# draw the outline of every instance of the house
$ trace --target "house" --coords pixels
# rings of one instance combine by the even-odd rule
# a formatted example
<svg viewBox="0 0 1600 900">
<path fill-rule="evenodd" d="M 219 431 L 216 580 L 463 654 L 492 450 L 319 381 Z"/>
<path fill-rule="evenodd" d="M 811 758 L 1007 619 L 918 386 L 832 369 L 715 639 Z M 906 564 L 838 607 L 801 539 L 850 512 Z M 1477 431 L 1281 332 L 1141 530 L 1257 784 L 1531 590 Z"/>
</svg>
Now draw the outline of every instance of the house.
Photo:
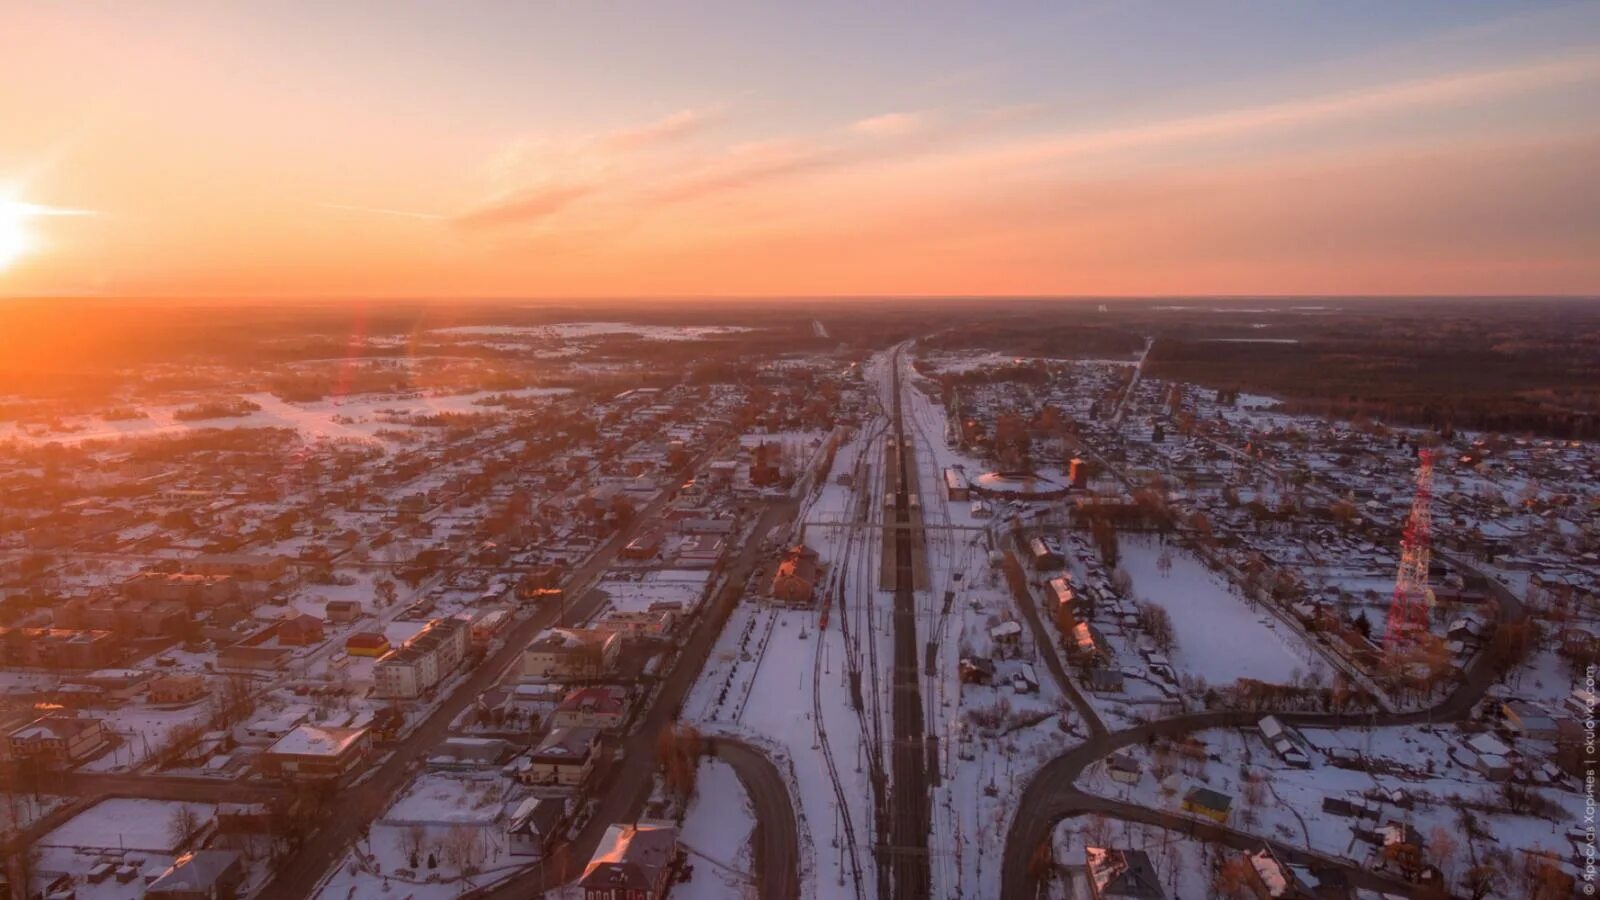
<svg viewBox="0 0 1600 900">
<path fill-rule="evenodd" d="M 989 631 L 992 646 L 996 653 L 1003 650 L 1014 655 L 1020 644 L 1022 629 L 1021 623 L 1015 620 L 1011 620 L 994 625 Z"/>
<path fill-rule="evenodd" d="M 364 615 L 364 609 L 360 601 L 350 600 L 329 600 L 325 606 L 325 616 L 328 622 L 339 624 L 347 624 L 355 621 Z"/>
<path fill-rule="evenodd" d="M 751 485 L 759 487 L 775 485 L 781 480 L 781 470 L 779 462 L 779 444 L 767 444 L 765 440 L 752 450 L 752 460 L 749 471 Z"/>
<path fill-rule="evenodd" d="M 1073 663 L 1081 665 L 1092 665 L 1109 659 L 1111 655 L 1104 637 L 1094 625 L 1084 621 L 1075 623 L 1068 637 L 1067 648 L 1069 658 Z"/>
<path fill-rule="evenodd" d="M 594 728 L 555 728 L 526 755 L 513 762 L 513 773 L 518 780 L 527 785 L 550 785 L 575 786 L 584 782 L 593 768 L 597 756 L 599 730 Z"/>
<path fill-rule="evenodd" d="M 544 856 L 561 835 L 566 818 L 566 799 L 558 797 L 534 797 L 525 798 L 510 815 L 507 834 L 509 853 L 514 856 Z"/>
<path fill-rule="evenodd" d="M 215 667 L 219 670 L 280 671 L 293 655 L 293 649 L 285 647 L 267 647 L 241 643 L 221 648 L 217 651 Z"/>
<path fill-rule="evenodd" d="M 665 897 L 675 869 L 678 854 L 677 829 L 671 825 L 641 822 L 633 825 L 611 825 L 605 834 L 578 882 L 584 893 L 585 900 L 660 900 Z"/>
<path fill-rule="evenodd" d="M 524 679 L 563 680 L 578 680 L 599 678 L 614 668 L 621 649 L 622 639 L 619 633 L 594 629 L 552 628 L 541 633 L 524 649 L 522 670 Z"/>
<path fill-rule="evenodd" d="M 1375 820 L 1379 817 L 1379 808 L 1364 797 L 1350 797 L 1328 796 L 1323 799 L 1322 806 L 1322 811 L 1329 814 L 1349 818 L 1369 818 Z"/>
<path fill-rule="evenodd" d="M 345 639 L 345 652 L 351 656 L 380 658 L 390 651 L 391 645 L 386 636 L 381 633 L 373 632 L 356 632 Z"/>
<path fill-rule="evenodd" d="M 1311 900 L 1317 896 L 1312 885 L 1301 878 L 1301 870 L 1283 863 L 1269 847 L 1264 846 L 1260 850 L 1246 855 L 1257 896 L 1279 900 Z"/>
<path fill-rule="evenodd" d="M 1556 719 L 1541 706 L 1521 700 L 1514 700 L 1501 705 L 1501 710 L 1503 718 L 1509 730 L 1520 737 L 1533 740 L 1554 741 L 1558 732 Z"/>
<path fill-rule="evenodd" d="M 428 757 L 428 765 L 433 768 L 462 770 L 481 769 L 501 766 L 513 753 L 515 748 L 511 742 L 502 739 L 464 736 L 453 736 L 447 738 L 431 751 Z"/>
<path fill-rule="evenodd" d="M 320 643 L 324 638 L 323 621 L 312 615 L 300 615 L 284 620 L 279 626 L 277 632 L 277 641 L 280 646 L 304 647 Z"/>
<path fill-rule="evenodd" d="M 1258 729 L 1263 739 L 1286 764 L 1298 768 L 1311 768 L 1311 760 L 1306 750 L 1306 743 L 1297 731 L 1285 725 L 1275 716 L 1268 715 L 1259 721 Z"/>
<path fill-rule="evenodd" d="M 15 666 L 34 666 L 51 669 L 98 669 L 112 664 L 125 655 L 122 642 L 112 631 L 103 629 L 80 629 L 0 626 L 0 665 Z"/>
<path fill-rule="evenodd" d="M 961 682 L 969 684 L 989 685 L 993 683 L 995 672 L 995 666 L 992 660 L 986 657 L 969 656 L 962 658 L 959 662 L 958 677 Z"/>
<path fill-rule="evenodd" d="M 651 638 L 663 637 L 670 632 L 678 616 L 678 611 L 674 609 L 661 608 L 642 610 L 624 610 L 614 611 L 608 614 L 596 624 L 597 629 L 614 632 L 632 637 Z"/>
<path fill-rule="evenodd" d="M 1600 693 L 1580 687 L 1574 689 L 1564 701 L 1564 705 L 1567 711 L 1580 719 L 1591 715 L 1595 710 L 1600 709 Z"/>
<path fill-rule="evenodd" d="M 1070 610 L 1076 612 L 1074 606 L 1077 599 L 1077 594 L 1069 576 L 1064 576 L 1052 578 L 1047 582 L 1056 608 L 1066 607 Z"/>
<path fill-rule="evenodd" d="M 1089 689 L 1095 693 L 1121 693 L 1124 689 L 1124 675 L 1120 670 L 1107 668 L 1091 668 L 1086 673 Z"/>
<path fill-rule="evenodd" d="M 1144 900 L 1164 900 L 1165 895 L 1161 887 L 1159 878 L 1147 853 L 1141 850 L 1086 847 L 1085 852 L 1085 864 L 1091 895 L 1095 900 L 1107 898 L 1140 898 Z"/>
<path fill-rule="evenodd" d="M 1124 784 L 1135 785 L 1141 780 L 1142 768 L 1136 758 L 1126 753 L 1120 752 L 1111 755 L 1106 762 L 1106 769 L 1112 780 Z"/>
<path fill-rule="evenodd" d="M 145 888 L 144 897 L 148 900 L 231 900 L 236 897 L 245 876 L 240 851 L 220 849 L 203 849 L 184 854 Z"/>
<path fill-rule="evenodd" d="M 602 729 L 619 729 L 627 717 L 628 707 L 626 692 L 623 688 L 615 686 L 589 686 L 575 689 L 568 694 L 557 707 L 551 719 L 553 726 L 562 728 L 587 727 Z"/>
<path fill-rule="evenodd" d="M 1036 571 L 1059 569 L 1065 567 L 1065 559 L 1059 552 L 1041 537 L 1034 537 L 1029 540 L 1028 545 L 1032 565 Z"/>
<path fill-rule="evenodd" d="M 967 502 L 970 498 L 970 483 L 963 468 L 958 466 L 944 468 L 944 476 L 947 498 L 953 502 Z"/>
<path fill-rule="evenodd" d="M 152 680 L 149 686 L 149 702 L 158 705 L 173 705 L 186 704 L 199 699 L 207 694 L 207 687 L 203 676 L 192 674 L 175 674 L 159 677 Z"/>
<path fill-rule="evenodd" d="M 365 759 L 371 747 L 371 738 L 368 729 L 300 724 L 269 747 L 260 757 L 263 770 L 286 779 L 310 781 L 337 779 L 350 773 Z"/>
<path fill-rule="evenodd" d="M 382 657 L 374 667 L 374 695 L 394 699 L 416 699 L 455 670 L 466 656 L 469 646 L 470 625 L 459 619 L 434 619 L 401 646 Z"/>
<path fill-rule="evenodd" d="M 40 717 L 11 731 L 7 736 L 7 748 L 12 759 L 30 759 L 49 766 L 77 764 L 89 758 L 106 746 L 110 736 L 99 719 L 80 718 L 58 713 Z"/>
<path fill-rule="evenodd" d="M 1190 790 L 1185 796 L 1182 802 L 1182 809 L 1186 812 L 1208 818 L 1220 824 L 1225 824 L 1231 811 L 1232 797 L 1208 788 L 1197 787 Z"/>
<path fill-rule="evenodd" d="M 1489 779 L 1495 781 L 1508 780 L 1512 774 L 1511 748 L 1491 734 L 1481 733 L 1468 738 L 1463 744 L 1468 752 L 1468 764 Z"/>
<path fill-rule="evenodd" d="M 788 605 L 805 606 L 813 603 L 818 571 L 818 554 L 806 545 L 797 545 L 789 550 L 780 562 L 771 582 L 771 597 L 777 601 Z"/>
<path fill-rule="evenodd" d="M 1011 683 L 1014 692 L 1028 694 L 1037 693 L 1039 689 L 1039 682 L 1033 666 L 1029 664 L 1021 664 L 1012 675 Z"/>
</svg>

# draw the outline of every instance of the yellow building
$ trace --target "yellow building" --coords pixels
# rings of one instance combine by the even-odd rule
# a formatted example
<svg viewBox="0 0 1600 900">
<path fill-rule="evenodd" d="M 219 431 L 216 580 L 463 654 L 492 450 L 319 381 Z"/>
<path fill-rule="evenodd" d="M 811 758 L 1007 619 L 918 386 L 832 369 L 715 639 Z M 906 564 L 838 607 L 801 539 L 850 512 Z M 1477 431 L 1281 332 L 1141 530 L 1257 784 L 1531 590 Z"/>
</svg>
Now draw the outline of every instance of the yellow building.
<svg viewBox="0 0 1600 900">
<path fill-rule="evenodd" d="M 346 651 L 349 655 L 376 658 L 381 657 L 390 651 L 391 646 L 386 637 L 378 633 L 364 632 L 351 635 L 346 639 L 345 646 Z"/>
<path fill-rule="evenodd" d="M 1220 824 L 1225 824 L 1228 818 L 1232 801 L 1231 797 L 1216 791 L 1205 788 L 1194 788 L 1185 797 L 1182 803 L 1182 808 L 1185 812 L 1206 817 Z"/>
</svg>

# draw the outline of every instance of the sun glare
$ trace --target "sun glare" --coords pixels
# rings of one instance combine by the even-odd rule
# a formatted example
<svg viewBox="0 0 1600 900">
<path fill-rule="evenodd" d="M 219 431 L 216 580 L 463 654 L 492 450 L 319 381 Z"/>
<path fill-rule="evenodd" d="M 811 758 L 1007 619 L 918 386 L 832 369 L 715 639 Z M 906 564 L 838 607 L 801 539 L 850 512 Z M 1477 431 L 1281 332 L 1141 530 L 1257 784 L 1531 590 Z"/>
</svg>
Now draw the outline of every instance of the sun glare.
<svg viewBox="0 0 1600 900">
<path fill-rule="evenodd" d="M 26 220 L 32 213 L 31 206 L 6 198 L 0 197 L 0 271 L 10 267 L 30 249 L 31 243 Z"/>
</svg>

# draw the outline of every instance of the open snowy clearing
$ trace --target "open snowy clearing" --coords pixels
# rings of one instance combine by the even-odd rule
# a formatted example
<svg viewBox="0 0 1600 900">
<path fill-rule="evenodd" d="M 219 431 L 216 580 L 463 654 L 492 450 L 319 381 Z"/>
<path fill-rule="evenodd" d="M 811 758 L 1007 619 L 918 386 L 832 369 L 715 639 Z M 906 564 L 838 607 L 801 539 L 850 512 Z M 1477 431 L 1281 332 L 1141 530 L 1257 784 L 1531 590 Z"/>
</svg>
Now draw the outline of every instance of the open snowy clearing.
<svg viewBox="0 0 1600 900">
<path fill-rule="evenodd" d="M 1178 546 L 1164 546 L 1151 535 L 1124 535 L 1120 543 L 1119 565 L 1131 578 L 1133 596 L 1163 606 L 1171 616 L 1178 644 L 1171 658 L 1179 673 L 1201 677 L 1211 684 L 1229 684 L 1242 676 L 1272 683 L 1289 682 L 1296 672 L 1308 671 L 1314 664 L 1315 654 L 1269 612 L 1253 608 L 1220 576 L 1210 571 L 1200 560 Z M 1167 553 L 1171 568 L 1162 572 L 1162 554 Z"/>
</svg>

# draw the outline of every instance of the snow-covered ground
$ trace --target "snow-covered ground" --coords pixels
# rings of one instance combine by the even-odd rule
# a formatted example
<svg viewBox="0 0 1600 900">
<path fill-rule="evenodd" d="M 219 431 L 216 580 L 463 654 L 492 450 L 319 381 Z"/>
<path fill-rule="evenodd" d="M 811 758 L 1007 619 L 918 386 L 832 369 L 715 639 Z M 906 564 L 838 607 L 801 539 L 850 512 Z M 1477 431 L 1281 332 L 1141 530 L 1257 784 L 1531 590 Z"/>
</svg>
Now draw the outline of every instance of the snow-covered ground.
<svg viewBox="0 0 1600 900">
<path fill-rule="evenodd" d="M 0 422 L 0 441 L 15 440 L 25 443 L 52 442 L 70 444 L 134 437 L 178 434 L 202 429 L 263 428 L 285 428 L 297 430 L 305 439 L 344 439 L 372 442 L 380 440 L 377 432 L 410 430 L 403 422 L 406 417 L 446 414 L 494 413 L 497 408 L 480 403 L 493 396 L 526 397 L 554 396 L 570 392 L 564 388 L 531 388 L 507 391 L 483 391 L 454 394 L 368 394 L 304 403 L 289 403 L 265 391 L 241 395 L 261 409 L 242 416 L 186 421 L 180 421 L 174 415 L 188 404 L 145 407 L 146 418 L 109 420 L 93 417 L 64 418 L 65 432 L 24 430 L 15 422 Z"/>
<path fill-rule="evenodd" d="M 753 854 L 752 839 L 756 822 L 750 801 L 734 770 L 726 763 L 709 758 L 702 761 L 697 777 L 695 792 L 682 824 L 680 842 L 688 855 L 693 874 L 691 880 L 674 886 L 672 896 L 678 900 L 722 900 L 747 894 L 753 887 Z"/>
<path fill-rule="evenodd" d="M 1086 847 L 1144 850 L 1147 854 L 1163 889 L 1171 898 L 1202 898 L 1212 896 L 1210 872 L 1219 852 L 1213 845 L 1183 837 L 1161 828 L 1094 816 L 1086 816 L 1061 821 L 1052 834 L 1052 852 L 1057 876 L 1048 886 L 1050 900 L 1080 900 L 1093 896 L 1087 880 Z"/>
<path fill-rule="evenodd" d="M 1179 546 L 1165 545 L 1151 535 L 1125 535 L 1120 539 L 1118 564 L 1131 578 L 1133 597 L 1160 605 L 1171 615 L 1178 646 L 1169 656 L 1179 673 L 1203 678 L 1212 685 L 1228 684 L 1242 677 L 1280 684 L 1318 664 L 1316 654 L 1269 611 L 1252 607 L 1223 577 L 1210 571 L 1201 561 Z M 1171 567 L 1163 572 L 1163 554 Z"/>
<path fill-rule="evenodd" d="M 664 341 L 691 341 L 752 331 L 749 327 L 720 325 L 712 326 L 662 326 L 620 322 L 566 322 L 537 326 L 460 326 L 432 329 L 428 333 L 434 335 L 474 337 L 509 337 L 554 340 L 584 340 L 609 335 L 633 335 L 645 340 Z"/>
<path fill-rule="evenodd" d="M 425 773 L 413 782 L 321 885 L 317 896 L 326 900 L 388 897 L 398 890 L 417 900 L 455 898 L 474 886 L 488 884 L 508 870 L 527 865 L 527 857 L 510 857 L 505 829 L 507 811 L 517 802 L 511 783 L 497 774 L 461 774 Z"/>
<path fill-rule="evenodd" d="M 39 846 L 48 848 L 115 849 L 164 853 L 170 853 L 182 843 L 174 823 L 181 809 L 186 809 L 202 824 L 215 816 L 215 806 L 203 803 L 184 803 L 132 798 L 115 798 L 105 800 L 75 816 L 40 839 Z"/>
<path fill-rule="evenodd" d="M 1576 790 L 1530 788 L 1569 816 L 1562 822 L 1503 810 L 1500 788 L 1468 767 L 1461 734 L 1453 728 L 1396 727 L 1369 729 L 1308 729 L 1301 732 L 1313 749 L 1313 768 L 1299 769 L 1284 764 L 1253 730 L 1209 730 L 1195 733 L 1195 753 L 1136 745 L 1125 751 L 1143 767 L 1136 785 L 1111 780 L 1102 761 L 1085 770 L 1079 785 L 1090 792 L 1181 814 L 1182 797 L 1193 787 L 1206 787 L 1230 796 L 1234 803 L 1229 822 L 1235 828 L 1368 865 L 1374 848 L 1357 837 L 1351 826 L 1369 831 L 1392 821 L 1408 824 L 1421 835 L 1427 854 L 1449 873 L 1460 874 L 1489 849 L 1554 850 L 1564 856 L 1572 851 L 1565 834 L 1582 805 Z M 1348 818 L 1322 811 L 1324 799 L 1396 798 L 1403 791 L 1406 801 L 1375 800 L 1376 818 Z M 1462 805 L 1484 826 L 1490 839 L 1469 841 L 1462 824 Z M 1360 769 L 1334 766 L 1329 754 L 1365 757 Z"/>
</svg>

